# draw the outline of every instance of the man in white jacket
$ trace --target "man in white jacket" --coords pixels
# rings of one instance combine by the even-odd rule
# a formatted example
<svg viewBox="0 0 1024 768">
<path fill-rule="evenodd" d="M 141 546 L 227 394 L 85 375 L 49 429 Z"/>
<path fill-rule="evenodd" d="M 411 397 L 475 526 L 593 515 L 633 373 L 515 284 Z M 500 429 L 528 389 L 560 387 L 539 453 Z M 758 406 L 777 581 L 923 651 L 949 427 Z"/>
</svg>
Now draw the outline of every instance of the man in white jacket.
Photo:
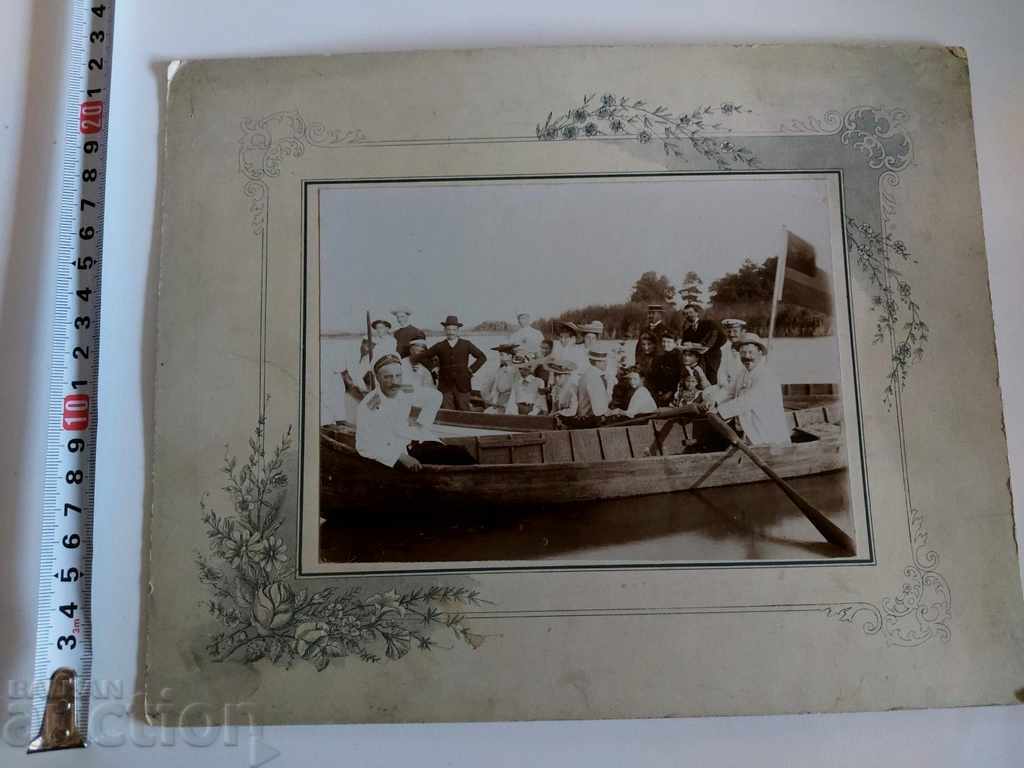
<svg viewBox="0 0 1024 768">
<path fill-rule="evenodd" d="M 377 386 L 359 403 L 356 433 L 356 449 L 361 456 L 391 467 L 417 471 L 425 464 L 471 464 L 475 461 L 460 447 L 441 444 L 431 428 L 441 403 L 441 393 L 434 389 L 403 386 L 403 373 L 402 360 L 396 355 L 386 355 L 375 363 L 374 370 Z"/>
<path fill-rule="evenodd" d="M 735 342 L 743 368 L 732 393 L 718 402 L 703 405 L 704 410 L 717 410 L 718 415 L 725 419 L 737 418 L 747 441 L 754 445 L 768 444 L 789 445 L 791 431 L 786 419 L 783 405 L 781 385 L 765 359 L 767 345 L 757 334 L 744 334 Z"/>
<path fill-rule="evenodd" d="M 730 395 L 744 368 L 739 358 L 737 346 L 738 340 L 744 335 L 746 324 L 744 320 L 730 318 L 720 321 L 728 340 L 721 348 L 721 358 L 716 377 L 717 386 L 721 387 L 726 394 Z"/>
</svg>

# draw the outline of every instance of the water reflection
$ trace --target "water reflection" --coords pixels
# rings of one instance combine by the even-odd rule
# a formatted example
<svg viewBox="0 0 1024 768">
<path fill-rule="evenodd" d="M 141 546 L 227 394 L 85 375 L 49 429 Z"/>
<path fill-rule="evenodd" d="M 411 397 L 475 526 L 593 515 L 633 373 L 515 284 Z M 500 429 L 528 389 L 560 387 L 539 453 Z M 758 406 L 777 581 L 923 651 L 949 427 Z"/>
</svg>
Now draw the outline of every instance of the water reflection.
<svg viewBox="0 0 1024 768">
<path fill-rule="evenodd" d="M 485 510 L 472 512 L 432 509 L 429 504 L 400 513 L 356 511 L 337 515 L 321 524 L 321 560 L 327 562 L 380 563 L 385 562 L 442 562 L 476 560 L 638 561 L 812 559 L 844 556 L 840 550 L 826 542 L 786 496 L 771 481 L 692 492 L 500 512 Z M 796 490 L 834 522 L 852 534 L 853 526 L 849 509 L 847 469 L 790 481 Z"/>
</svg>

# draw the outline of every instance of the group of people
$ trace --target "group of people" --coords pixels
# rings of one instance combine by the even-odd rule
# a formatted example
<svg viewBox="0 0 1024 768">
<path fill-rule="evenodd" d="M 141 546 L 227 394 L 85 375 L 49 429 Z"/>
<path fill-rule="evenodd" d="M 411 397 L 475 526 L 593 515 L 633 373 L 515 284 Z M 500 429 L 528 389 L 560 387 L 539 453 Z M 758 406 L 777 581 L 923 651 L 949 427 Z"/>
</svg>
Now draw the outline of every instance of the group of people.
<svg viewBox="0 0 1024 768">
<path fill-rule="evenodd" d="M 506 342 L 491 348 L 498 356 L 498 365 L 486 375 L 478 388 L 485 412 L 524 415 L 552 414 L 572 424 L 597 424 L 654 413 L 658 408 L 684 408 L 696 413 L 714 412 L 726 419 L 733 419 L 751 444 L 789 444 L 790 434 L 782 403 L 781 386 L 766 361 L 767 344 L 739 319 L 725 319 L 720 324 L 705 315 L 699 304 L 685 305 L 682 328 L 670 328 L 664 321 L 664 306 L 653 304 L 647 308 L 647 325 L 636 342 L 633 365 L 627 365 L 624 344 L 610 352 L 598 348 L 604 325 L 599 321 L 558 324 L 556 339 L 549 339 L 531 325 L 531 314 L 522 311 L 517 318 L 518 325 Z M 418 458 L 399 447 L 431 445 L 431 463 L 463 463 L 463 456 L 449 457 L 443 445 L 424 439 L 439 409 L 472 410 L 472 380 L 489 356 L 461 334 L 463 324 L 452 314 L 441 323 L 445 338 L 430 345 L 424 331 L 409 323 L 413 312 L 403 305 L 390 312 L 396 322 L 381 317 L 372 321 L 370 338 L 365 340 L 355 377 L 348 370 L 342 373 L 347 389 L 361 401 L 357 413 L 357 447 L 361 454 L 394 466 L 414 467 Z M 365 437 L 372 432 L 390 436 L 386 439 Z"/>
</svg>

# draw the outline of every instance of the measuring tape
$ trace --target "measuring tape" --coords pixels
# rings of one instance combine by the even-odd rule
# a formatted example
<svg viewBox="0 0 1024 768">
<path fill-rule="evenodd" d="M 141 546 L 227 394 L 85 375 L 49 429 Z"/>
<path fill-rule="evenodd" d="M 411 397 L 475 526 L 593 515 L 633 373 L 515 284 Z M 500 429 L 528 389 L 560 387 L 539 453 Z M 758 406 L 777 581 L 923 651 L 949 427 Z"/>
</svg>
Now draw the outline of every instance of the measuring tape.
<svg viewBox="0 0 1024 768">
<path fill-rule="evenodd" d="M 86 746 L 91 678 L 91 567 L 92 561 L 100 317 L 101 272 L 109 108 L 115 0 L 74 0 L 67 63 L 64 76 L 66 94 L 56 284 L 47 423 L 47 441 L 31 730 L 34 735 L 27 752 Z"/>
</svg>

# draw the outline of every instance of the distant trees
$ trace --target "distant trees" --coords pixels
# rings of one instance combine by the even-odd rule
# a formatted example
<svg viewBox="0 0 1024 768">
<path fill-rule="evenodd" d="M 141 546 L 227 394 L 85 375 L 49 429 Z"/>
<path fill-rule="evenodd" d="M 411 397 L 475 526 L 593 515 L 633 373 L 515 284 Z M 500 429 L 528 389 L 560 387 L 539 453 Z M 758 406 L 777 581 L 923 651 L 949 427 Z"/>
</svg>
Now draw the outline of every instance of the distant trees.
<svg viewBox="0 0 1024 768">
<path fill-rule="evenodd" d="M 468 330 L 471 332 L 496 333 L 509 333 L 518 326 L 503 320 L 493 320 L 479 323 Z M 532 325 L 537 326 L 537 322 Z"/>
<path fill-rule="evenodd" d="M 766 337 L 769 328 L 777 258 L 773 256 L 758 265 L 749 259 L 745 260 L 737 272 L 727 273 L 711 284 L 711 294 L 708 315 L 719 320 L 729 317 L 741 318 L 747 322 L 747 330 Z M 776 336 L 798 337 L 831 335 L 833 331 L 832 318 L 807 308 L 781 303 L 777 308 L 775 331 Z"/>
<path fill-rule="evenodd" d="M 759 265 L 747 258 L 737 272 L 726 274 L 711 284 L 711 305 L 738 303 L 771 302 L 773 291 L 777 257 L 770 257 Z"/>
<path fill-rule="evenodd" d="M 651 303 L 667 303 L 675 297 L 676 291 L 666 275 L 659 275 L 654 271 L 647 271 L 635 282 L 629 298 L 630 303 L 646 304 Z"/>
<path fill-rule="evenodd" d="M 682 322 L 672 300 L 678 296 L 680 306 L 691 301 L 707 306 L 706 316 L 718 320 L 731 317 L 746 320 L 748 330 L 766 337 L 768 330 L 777 258 L 771 256 L 759 265 L 747 259 L 736 272 L 728 273 L 711 283 L 707 301 L 702 279 L 695 271 L 688 271 L 683 277 L 678 293 L 666 276 L 650 271 L 643 273 L 633 286 L 627 302 L 619 304 L 594 304 L 567 310 L 554 317 L 540 318 L 532 324 L 550 338 L 557 335 L 556 321 L 579 323 L 601 321 L 604 326 L 604 337 L 614 339 L 636 338 L 647 324 L 646 309 L 649 302 L 666 304 L 665 323 L 671 327 L 679 327 Z M 776 317 L 775 336 L 798 337 L 832 335 L 832 318 L 802 307 L 780 304 Z M 511 324 L 498 322 L 478 324 L 473 330 L 506 332 L 513 329 Z"/>
<path fill-rule="evenodd" d="M 696 271 L 690 270 L 684 276 L 680 288 L 678 292 L 681 304 L 693 303 L 704 304 L 704 292 L 703 281 Z"/>
</svg>

